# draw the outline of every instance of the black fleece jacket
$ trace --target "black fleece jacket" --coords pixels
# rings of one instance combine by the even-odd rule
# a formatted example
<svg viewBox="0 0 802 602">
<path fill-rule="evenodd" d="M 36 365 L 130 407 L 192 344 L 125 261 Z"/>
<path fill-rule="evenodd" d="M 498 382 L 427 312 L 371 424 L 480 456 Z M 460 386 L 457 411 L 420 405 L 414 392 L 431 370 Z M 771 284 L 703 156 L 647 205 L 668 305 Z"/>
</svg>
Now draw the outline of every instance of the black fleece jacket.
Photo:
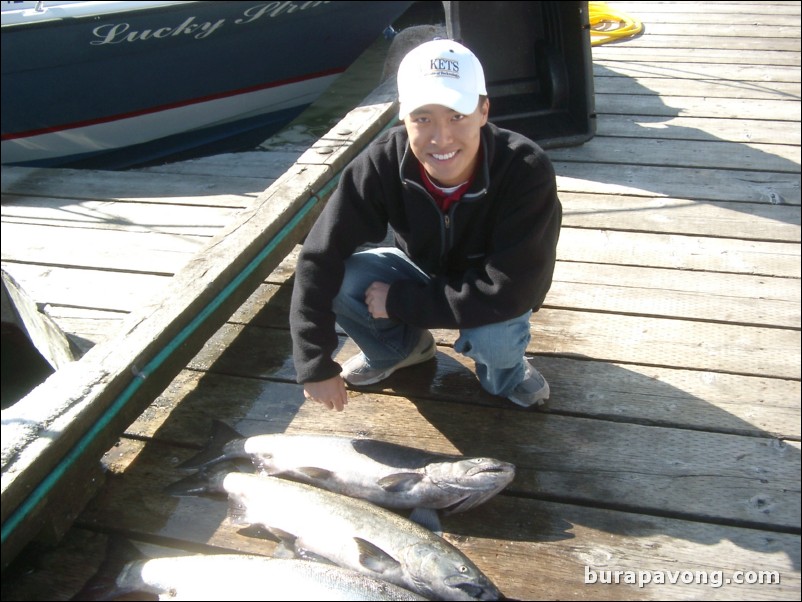
<svg viewBox="0 0 802 602">
<path fill-rule="evenodd" d="M 423 328 L 471 328 L 503 321 L 540 308 L 551 285 L 562 214 L 553 166 L 544 151 L 528 138 L 488 123 L 481 129 L 482 162 L 468 192 L 444 214 L 421 182 L 418 162 L 410 150 L 405 126 L 394 127 L 374 141 L 347 166 L 334 193 L 306 238 L 297 263 L 290 315 L 295 367 L 298 383 L 321 381 L 337 375 L 342 368 L 331 358 L 338 345 L 332 301 L 341 286 L 345 261 L 361 244 L 382 242 L 390 225 L 397 246 L 433 279 L 426 286 L 412 280 L 392 283 L 386 300 L 389 317 Z"/>
</svg>

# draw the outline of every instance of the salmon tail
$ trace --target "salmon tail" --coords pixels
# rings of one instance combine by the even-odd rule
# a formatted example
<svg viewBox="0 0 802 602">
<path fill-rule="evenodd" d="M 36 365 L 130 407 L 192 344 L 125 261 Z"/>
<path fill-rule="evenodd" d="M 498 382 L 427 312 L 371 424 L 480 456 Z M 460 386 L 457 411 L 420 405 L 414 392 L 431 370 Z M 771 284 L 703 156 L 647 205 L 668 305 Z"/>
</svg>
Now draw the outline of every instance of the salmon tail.
<svg viewBox="0 0 802 602">
<path fill-rule="evenodd" d="M 205 447 L 197 454 L 178 466 L 182 469 L 193 469 L 202 468 L 214 463 L 227 459 L 226 445 L 232 441 L 243 438 L 243 436 L 234 429 L 223 422 L 215 419 L 213 423 L 212 433 Z"/>
<path fill-rule="evenodd" d="M 120 587 L 117 583 L 117 578 L 127 564 L 147 558 L 130 541 L 122 537 L 110 536 L 107 543 L 106 554 L 97 571 L 70 600 L 77 601 L 113 600 L 122 595 L 132 593 L 132 590 Z"/>
<path fill-rule="evenodd" d="M 245 467 L 238 463 L 226 461 L 208 468 L 200 470 L 192 475 L 181 479 L 165 487 L 164 492 L 174 496 L 199 496 L 203 495 L 218 496 L 227 496 L 223 483 L 225 476 L 232 472 L 245 472 L 244 468 L 251 468 Z"/>
</svg>

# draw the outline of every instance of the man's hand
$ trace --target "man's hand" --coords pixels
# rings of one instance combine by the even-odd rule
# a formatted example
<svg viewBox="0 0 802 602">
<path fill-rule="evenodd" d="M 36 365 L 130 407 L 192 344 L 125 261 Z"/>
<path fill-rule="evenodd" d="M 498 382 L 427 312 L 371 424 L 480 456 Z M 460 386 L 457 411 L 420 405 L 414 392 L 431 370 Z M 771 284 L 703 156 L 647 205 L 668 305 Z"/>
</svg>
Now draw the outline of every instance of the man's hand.
<svg viewBox="0 0 802 602">
<path fill-rule="evenodd" d="M 373 318 L 389 318 L 386 309 L 386 301 L 390 286 L 389 284 L 376 281 L 371 284 L 367 289 L 365 293 L 365 301 L 369 312 Z"/>
<path fill-rule="evenodd" d="M 340 375 L 338 375 L 326 380 L 315 382 L 308 382 L 304 384 L 304 395 L 306 399 L 321 403 L 329 409 L 333 409 L 337 411 L 343 411 L 344 407 L 348 402 L 347 394 L 344 381 Z"/>
</svg>

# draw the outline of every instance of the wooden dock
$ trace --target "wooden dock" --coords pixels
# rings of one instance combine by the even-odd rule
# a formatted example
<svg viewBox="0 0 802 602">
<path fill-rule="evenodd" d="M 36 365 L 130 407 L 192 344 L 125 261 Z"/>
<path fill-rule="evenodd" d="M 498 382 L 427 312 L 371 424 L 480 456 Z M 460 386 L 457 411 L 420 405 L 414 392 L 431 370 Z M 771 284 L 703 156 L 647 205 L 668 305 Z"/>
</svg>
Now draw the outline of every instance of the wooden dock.
<svg viewBox="0 0 802 602">
<path fill-rule="evenodd" d="M 227 519 L 222 500 L 169 497 L 162 489 L 187 474 L 176 467 L 203 445 L 216 418 L 247 435 L 271 432 L 315 432 L 371 437 L 438 451 L 495 457 L 515 463 L 518 476 L 504 492 L 480 507 L 444 519 L 445 537 L 468 555 L 510 599 L 632 600 L 651 599 L 800 599 L 800 324 L 800 96 L 800 2 L 613 2 L 609 5 L 643 21 L 644 35 L 592 48 L 597 134 L 583 146 L 550 150 L 565 211 L 554 282 L 544 308 L 532 318 L 531 353 L 552 388 L 546 411 L 527 411 L 481 391 L 468 360 L 453 351 L 456 332 L 436 330 L 437 360 L 399 372 L 379 386 L 352 392 L 346 412 L 336 414 L 304 401 L 291 361 L 288 310 L 297 245 L 336 173 L 357 145 L 393 119 L 396 108 L 383 88 L 302 156 L 250 153 L 137 172 L 2 169 L 2 265 L 67 332 L 85 341 L 86 354 L 72 370 L 60 371 L 25 399 L 29 423 L 13 408 L 3 411 L 3 522 L 25 503 L 39 519 L 9 538 L 16 560 L 2 571 L 3 600 L 63 600 L 77 592 L 99 566 L 109 537 L 120 536 L 174 553 L 240 551 L 270 554 L 274 543 L 242 535 Z M 80 447 L 81 433 L 62 426 L 94 423 L 111 408 L 123 434 L 100 449 L 103 438 L 79 453 L 103 455 L 103 471 L 64 467 L 69 477 L 31 502 L 32 489 Z M 337 357 L 347 358 L 356 348 L 343 334 Z M 36 435 L 8 448 L 11 431 Z"/>
</svg>

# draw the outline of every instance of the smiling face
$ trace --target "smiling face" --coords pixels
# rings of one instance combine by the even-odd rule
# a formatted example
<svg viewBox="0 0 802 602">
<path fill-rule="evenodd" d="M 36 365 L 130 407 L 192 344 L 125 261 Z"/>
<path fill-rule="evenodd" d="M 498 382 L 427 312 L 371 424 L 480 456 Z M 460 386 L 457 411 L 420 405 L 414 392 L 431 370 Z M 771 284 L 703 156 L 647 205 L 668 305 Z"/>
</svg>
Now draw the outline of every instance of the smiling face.
<svg viewBox="0 0 802 602">
<path fill-rule="evenodd" d="M 444 187 L 456 186 L 468 180 L 473 172 L 478 159 L 480 144 L 480 129 L 488 122 L 489 100 L 482 98 L 473 114 L 462 114 L 441 105 L 432 104 L 423 106 L 410 113 L 404 120 L 413 154 L 417 157 L 431 179 L 437 184 Z"/>
</svg>

